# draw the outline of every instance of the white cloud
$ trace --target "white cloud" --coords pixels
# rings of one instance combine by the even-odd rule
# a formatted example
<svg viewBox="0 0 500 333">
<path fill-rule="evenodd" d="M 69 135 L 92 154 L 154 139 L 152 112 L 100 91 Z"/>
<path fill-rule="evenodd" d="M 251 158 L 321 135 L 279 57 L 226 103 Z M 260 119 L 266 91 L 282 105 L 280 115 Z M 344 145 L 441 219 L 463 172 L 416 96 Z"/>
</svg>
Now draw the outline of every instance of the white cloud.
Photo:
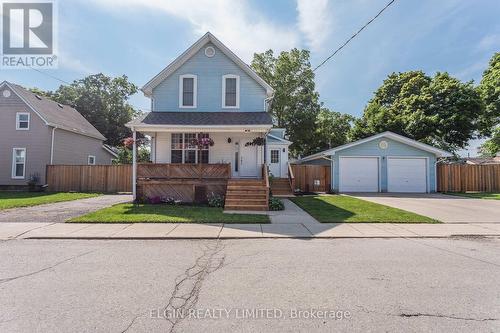
<svg viewBox="0 0 500 333">
<path fill-rule="evenodd" d="M 319 51 L 322 49 L 323 45 L 330 35 L 332 27 L 332 21 L 333 17 L 331 14 L 328 0 L 297 0 L 298 26 L 300 30 L 305 36 L 309 47 L 314 51 Z"/>
<path fill-rule="evenodd" d="M 495 50 L 500 48 L 500 34 L 489 34 L 491 35 L 487 35 L 480 40 L 478 44 L 478 50 L 480 51 L 484 51 Z"/>
<path fill-rule="evenodd" d="M 150 0 L 91 0 L 97 5 L 112 11 L 122 12 L 126 9 L 135 9 L 141 7 L 156 11 L 162 11 L 167 14 L 187 21 L 191 24 L 194 36 L 201 37 L 207 30 L 211 32 L 244 60 L 248 63 L 252 58 L 254 52 L 261 52 L 271 48 L 276 52 L 298 46 L 301 37 L 294 31 L 293 26 L 279 25 L 272 23 L 270 18 L 266 17 L 249 6 L 247 1 L 219 0 L 194 0 L 172 1 Z"/>
<path fill-rule="evenodd" d="M 85 75 L 98 73 L 99 71 L 83 63 L 79 58 L 74 56 L 67 52 L 61 51 L 58 54 L 59 63 L 58 63 L 60 68 L 70 70 L 78 73 L 87 74 Z"/>
</svg>

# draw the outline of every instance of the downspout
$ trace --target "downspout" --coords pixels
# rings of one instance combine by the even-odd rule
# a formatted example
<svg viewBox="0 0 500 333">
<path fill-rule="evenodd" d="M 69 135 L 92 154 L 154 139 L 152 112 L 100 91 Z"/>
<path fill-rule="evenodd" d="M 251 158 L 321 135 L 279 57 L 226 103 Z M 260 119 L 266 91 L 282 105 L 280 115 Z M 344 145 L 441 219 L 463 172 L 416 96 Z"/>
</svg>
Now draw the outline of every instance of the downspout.
<svg viewBox="0 0 500 333">
<path fill-rule="evenodd" d="M 51 166 L 53 164 L 54 150 L 54 143 L 55 131 L 57 128 L 57 126 L 55 126 L 52 128 L 51 141 L 51 145 L 50 158 L 50 162 Z"/>
</svg>

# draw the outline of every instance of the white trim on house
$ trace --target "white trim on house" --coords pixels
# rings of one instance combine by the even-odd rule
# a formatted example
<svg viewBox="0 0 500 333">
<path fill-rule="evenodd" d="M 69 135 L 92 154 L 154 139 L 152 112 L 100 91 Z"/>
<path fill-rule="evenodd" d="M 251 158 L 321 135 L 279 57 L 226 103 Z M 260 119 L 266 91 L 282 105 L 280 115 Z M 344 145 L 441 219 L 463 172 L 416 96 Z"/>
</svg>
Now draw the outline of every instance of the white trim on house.
<svg viewBox="0 0 500 333">
<path fill-rule="evenodd" d="M 197 108 L 197 75 L 191 74 L 183 74 L 179 76 L 179 108 L 187 108 L 192 109 Z M 193 105 L 183 105 L 183 79 L 185 79 L 186 78 L 192 78 L 193 80 Z"/>
<path fill-rule="evenodd" d="M 29 130 L 30 126 L 30 113 L 28 112 L 17 112 L 16 115 L 16 130 Z M 25 128 L 20 127 L 20 116 L 23 115 L 27 115 L 28 117 L 28 121 L 27 119 L 28 126 Z"/>
<path fill-rule="evenodd" d="M 27 158 L 26 148 L 23 148 L 17 147 L 12 149 L 12 159 L 11 178 L 14 179 L 25 179 L 26 168 Z M 17 166 L 16 159 L 16 151 L 17 151 L 20 150 L 24 151 L 23 171 L 23 176 L 16 176 L 16 164 Z"/>
<path fill-rule="evenodd" d="M 417 141 L 392 132 L 386 131 L 354 142 L 343 145 L 321 152 L 303 158 L 299 161 L 304 162 L 321 158 L 324 156 L 333 155 L 338 151 L 339 151 L 368 142 L 384 137 L 400 142 L 419 149 L 425 151 L 432 153 L 438 157 L 449 157 L 454 155 L 444 150 L 437 148 L 431 146 Z"/>
<path fill-rule="evenodd" d="M 264 88 L 266 89 L 266 93 L 268 97 L 272 96 L 274 92 L 273 88 L 266 82 L 242 60 L 213 35 L 209 32 L 208 32 L 185 51 L 171 63 L 142 87 L 142 91 L 147 97 L 151 97 L 154 88 L 172 74 L 209 42 L 213 44 L 224 54 L 229 58 L 245 72 Z"/>
<path fill-rule="evenodd" d="M 116 158 L 117 156 L 118 158 L 118 154 L 111 149 L 107 146 L 103 144 L 102 146 L 104 150 L 105 150 Z"/>
<path fill-rule="evenodd" d="M 240 107 L 240 76 L 232 74 L 226 74 L 222 76 L 222 108 L 225 109 L 239 109 Z M 226 105 L 226 80 L 229 79 L 236 79 L 236 105 L 234 106 L 230 106 Z"/>
<path fill-rule="evenodd" d="M 87 164 L 88 165 L 95 165 L 96 163 L 96 157 L 93 155 L 88 155 Z M 92 163 L 91 161 L 92 158 Z"/>
<path fill-rule="evenodd" d="M 267 134 L 267 136 L 277 140 L 281 142 L 274 142 L 268 144 L 284 145 L 288 145 L 292 144 L 292 142 L 288 140 L 272 135 L 271 134 Z"/>
<path fill-rule="evenodd" d="M 273 125 L 208 125 L 150 125 L 141 124 L 143 125 L 125 125 L 133 130 L 143 132 L 141 131 L 158 132 L 200 132 L 200 129 L 208 130 L 211 132 L 241 132 L 245 133 L 256 132 L 267 132 Z"/>
</svg>

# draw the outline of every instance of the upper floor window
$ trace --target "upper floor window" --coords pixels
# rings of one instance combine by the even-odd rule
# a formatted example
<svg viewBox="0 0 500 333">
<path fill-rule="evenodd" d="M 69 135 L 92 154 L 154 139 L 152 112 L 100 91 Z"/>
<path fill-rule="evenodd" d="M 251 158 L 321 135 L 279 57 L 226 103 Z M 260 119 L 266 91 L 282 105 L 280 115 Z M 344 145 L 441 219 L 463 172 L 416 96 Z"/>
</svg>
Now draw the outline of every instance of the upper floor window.
<svg viewBox="0 0 500 333">
<path fill-rule="evenodd" d="M 197 75 L 186 74 L 184 75 L 180 75 L 179 88 L 179 108 L 197 108 Z"/>
<path fill-rule="evenodd" d="M 222 88 L 222 108 L 239 108 L 240 96 L 240 76 L 228 74 L 223 76 Z"/>
<path fill-rule="evenodd" d="M 16 113 L 16 130 L 29 130 L 30 114 L 28 113 L 27 113 L 20 112 Z"/>
</svg>

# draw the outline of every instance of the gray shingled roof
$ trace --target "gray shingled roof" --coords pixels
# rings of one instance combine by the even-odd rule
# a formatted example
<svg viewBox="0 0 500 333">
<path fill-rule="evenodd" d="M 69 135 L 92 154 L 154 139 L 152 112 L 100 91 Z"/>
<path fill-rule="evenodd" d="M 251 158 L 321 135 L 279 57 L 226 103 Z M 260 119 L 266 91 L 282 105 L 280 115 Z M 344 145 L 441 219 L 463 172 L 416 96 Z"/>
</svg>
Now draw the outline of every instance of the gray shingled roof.
<svg viewBox="0 0 500 333">
<path fill-rule="evenodd" d="M 106 140 L 106 138 L 75 109 L 66 105 L 59 104 L 51 100 L 37 95 L 19 85 L 8 82 L 8 85 L 32 107 L 36 110 L 43 119 L 45 121 L 51 126 L 56 126 L 66 130 L 75 132 L 84 135 L 93 137 L 102 140 Z"/>
<path fill-rule="evenodd" d="M 272 125 L 272 119 L 269 113 L 265 112 L 150 112 L 140 117 L 129 123 L 129 125 L 182 125 L 186 126 L 207 125 Z"/>
</svg>

